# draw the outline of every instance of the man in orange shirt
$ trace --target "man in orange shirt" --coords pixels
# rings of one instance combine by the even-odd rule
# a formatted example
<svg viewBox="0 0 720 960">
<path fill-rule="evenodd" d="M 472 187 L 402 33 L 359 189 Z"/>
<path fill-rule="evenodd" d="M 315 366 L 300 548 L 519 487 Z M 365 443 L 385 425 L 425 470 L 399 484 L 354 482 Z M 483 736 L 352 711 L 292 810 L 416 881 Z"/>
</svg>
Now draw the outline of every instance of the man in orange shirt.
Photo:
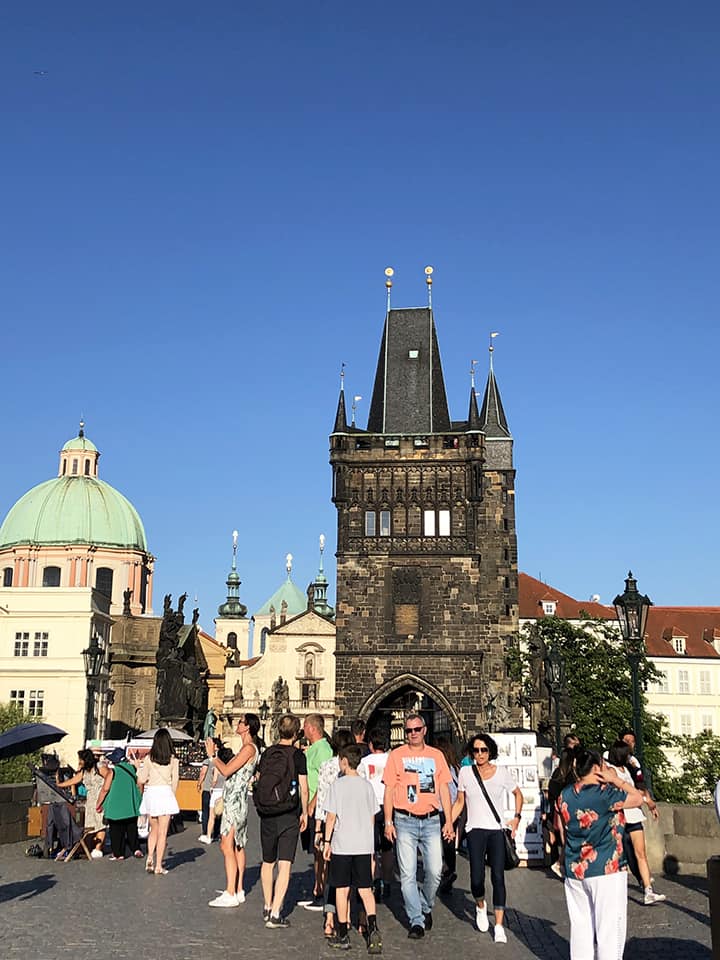
<svg viewBox="0 0 720 960">
<path fill-rule="evenodd" d="M 418 713 L 410 713 L 405 722 L 406 745 L 397 748 L 389 754 L 383 778 L 386 788 L 384 798 L 385 839 L 395 842 L 404 904 L 410 927 L 408 937 L 419 940 L 432 926 L 432 911 L 442 872 L 442 837 L 450 841 L 454 838 L 449 787 L 451 775 L 443 753 L 425 744 L 426 724 Z M 419 887 L 416 878 L 418 848 L 423 853 L 424 882 Z M 441 809 L 445 816 L 445 825 L 441 830 L 439 813 Z"/>
</svg>

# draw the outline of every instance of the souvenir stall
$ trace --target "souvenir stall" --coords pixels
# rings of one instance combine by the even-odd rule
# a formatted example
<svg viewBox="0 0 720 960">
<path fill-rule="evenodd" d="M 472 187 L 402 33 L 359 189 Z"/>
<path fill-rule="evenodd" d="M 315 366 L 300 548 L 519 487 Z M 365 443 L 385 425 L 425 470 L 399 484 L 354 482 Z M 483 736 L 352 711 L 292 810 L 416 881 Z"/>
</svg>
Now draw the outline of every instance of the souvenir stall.
<svg viewBox="0 0 720 960">
<path fill-rule="evenodd" d="M 543 862 L 543 844 L 541 814 L 541 795 L 538 751 L 536 734 L 530 731 L 514 733 L 492 733 L 498 747 L 498 755 L 496 764 L 507 768 L 523 793 L 523 807 L 521 821 L 516 834 L 516 844 L 518 855 L 530 865 Z M 499 811 L 504 821 L 509 821 L 514 815 L 514 802 L 511 794 L 505 795 L 503 810 Z"/>
</svg>

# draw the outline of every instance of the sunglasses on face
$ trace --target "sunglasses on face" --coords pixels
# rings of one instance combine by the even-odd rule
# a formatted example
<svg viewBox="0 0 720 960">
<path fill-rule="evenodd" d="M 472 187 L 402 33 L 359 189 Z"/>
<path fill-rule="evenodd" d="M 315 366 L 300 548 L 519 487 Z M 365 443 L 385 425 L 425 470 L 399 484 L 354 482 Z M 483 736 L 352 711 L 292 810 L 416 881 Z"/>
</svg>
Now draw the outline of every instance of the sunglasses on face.
<svg viewBox="0 0 720 960">
<path fill-rule="evenodd" d="M 484 754 L 489 753 L 489 749 L 486 747 L 480 747 L 476 748 L 473 748 L 473 753 L 476 754 Z"/>
<path fill-rule="evenodd" d="M 408 734 L 417 733 L 422 732 L 423 728 L 422 726 L 419 726 L 415 727 L 405 727 L 405 733 Z"/>
</svg>

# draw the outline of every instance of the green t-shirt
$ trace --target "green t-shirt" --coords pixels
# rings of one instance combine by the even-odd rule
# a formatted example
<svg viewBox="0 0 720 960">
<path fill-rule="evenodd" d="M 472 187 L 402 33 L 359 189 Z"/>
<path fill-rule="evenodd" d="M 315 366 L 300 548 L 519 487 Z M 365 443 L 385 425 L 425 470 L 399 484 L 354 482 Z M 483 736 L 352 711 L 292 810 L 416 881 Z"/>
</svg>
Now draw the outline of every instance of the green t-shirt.
<svg viewBox="0 0 720 960">
<path fill-rule="evenodd" d="M 137 785 L 137 778 L 136 771 L 133 765 L 125 760 L 114 765 L 113 777 L 111 785 L 103 805 L 104 816 L 109 820 L 119 820 L 137 817 L 139 813 L 141 800 L 141 793 Z"/>
<path fill-rule="evenodd" d="M 308 795 L 308 800 L 311 801 L 317 792 L 319 772 L 320 767 L 322 763 L 331 758 L 333 754 L 331 745 L 324 736 L 308 747 L 305 752 L 307 767 Z"/>
</svg>

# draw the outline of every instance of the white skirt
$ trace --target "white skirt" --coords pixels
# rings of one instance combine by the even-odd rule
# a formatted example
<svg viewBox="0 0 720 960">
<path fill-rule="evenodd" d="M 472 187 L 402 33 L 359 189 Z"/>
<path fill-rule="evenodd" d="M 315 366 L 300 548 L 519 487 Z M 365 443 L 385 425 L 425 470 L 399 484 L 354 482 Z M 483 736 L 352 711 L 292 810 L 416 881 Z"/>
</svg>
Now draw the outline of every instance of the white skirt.
<svg viewBox="0 0 720 960">
<path fill-rule="evenodd" d="M 144 790 L 140 809 L 140 813 L 148 816 L 155 817 L 166 815 L 173 815 L 179 813 L 179 807 L 174 793 L 169 785 L 159 785 L 157 786 L 146 786 Z"/>
</svg>

